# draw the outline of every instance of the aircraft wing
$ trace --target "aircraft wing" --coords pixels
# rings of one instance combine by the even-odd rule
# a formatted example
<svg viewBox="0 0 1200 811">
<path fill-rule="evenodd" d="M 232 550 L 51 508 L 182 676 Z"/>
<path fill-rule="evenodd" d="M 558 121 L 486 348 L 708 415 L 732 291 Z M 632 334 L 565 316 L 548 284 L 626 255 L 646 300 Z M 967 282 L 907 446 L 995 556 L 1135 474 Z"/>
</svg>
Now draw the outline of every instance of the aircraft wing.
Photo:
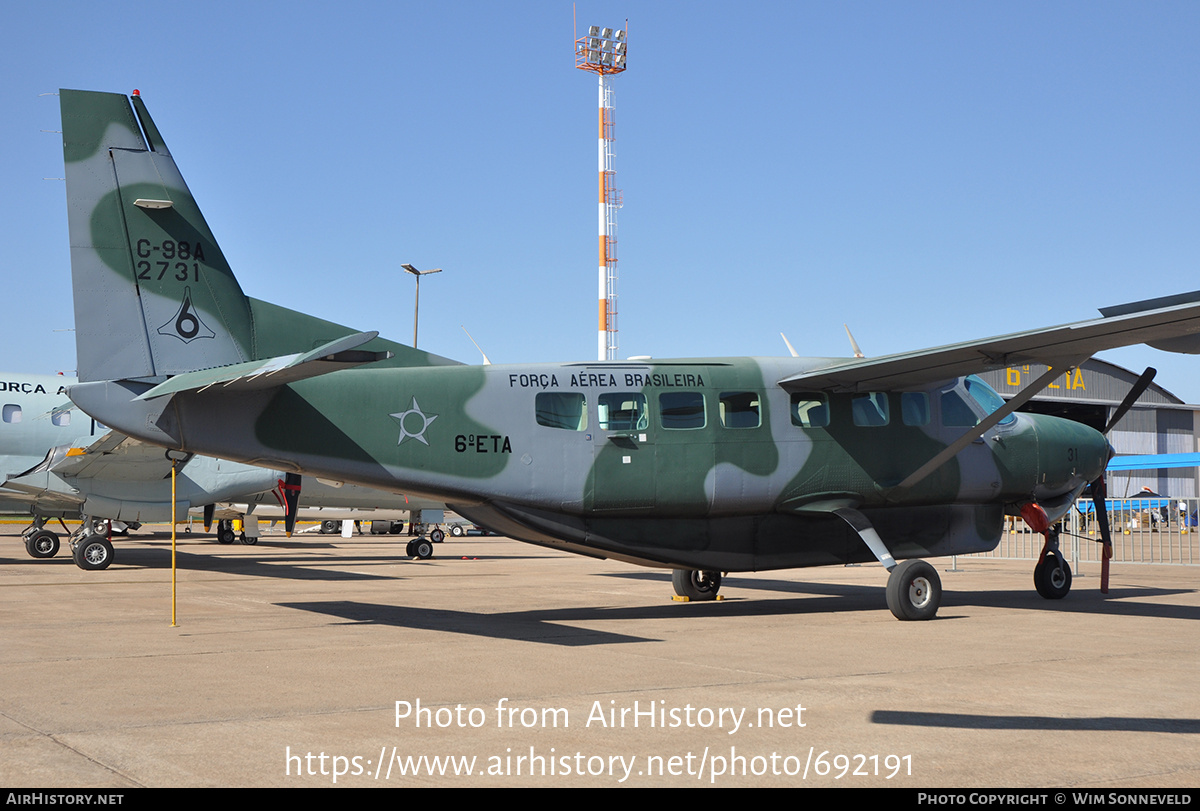
<svg viewBox="0 0 1200 811">
<path fill-rule="evenodd" d="M 115 431 L 110 431 L 85 448 L 66 446 L 53 447 L 42 462 L 26 471 L 11 475 L 2 484 L 5 490 L 22 494 L 19 498 L 36 503 L 43 509 L 65 509 L 80 506 L 89 494 L 71 486 L 66 479 L 102 479 L 115 482 L 147 482 L 169 477 L 171 464 L 163 449 L 137 440 Z"/>
<path fill-rule="evenodd" d="M 933 383 L 979 372 L 1032 363 L 1054 366 L 1078 363 L 1097 352 L 1146 342 L 1171 351 L 1200 354 L 1200 291 L 1182 296 L 1139 302 L 1102 310 L 1108 317 L 934 348 L 873 358 L 841 360 L 781 379 L 778 384 L 786 390 L 875 391 Z"/>
<path fill-rule="evenodd" d="M 145 443 L 115 431 L 110 431 L 95 442 L 85 448 L 69 448 L 49 466 L 48 470 L 60 476 L 79 478 L 104 478 L 111 481 L 151 481 L 170 477 L 172 463 L 163 448 Z"/>
</svg>

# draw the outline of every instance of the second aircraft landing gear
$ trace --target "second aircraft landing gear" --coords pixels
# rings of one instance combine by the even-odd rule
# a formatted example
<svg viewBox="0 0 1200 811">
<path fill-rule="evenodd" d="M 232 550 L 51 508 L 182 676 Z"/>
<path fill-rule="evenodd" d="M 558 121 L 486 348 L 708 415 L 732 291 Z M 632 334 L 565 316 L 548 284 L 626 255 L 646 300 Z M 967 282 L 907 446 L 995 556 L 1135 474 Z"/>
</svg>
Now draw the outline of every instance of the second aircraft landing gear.
<svg viewBox="0 0 1200 811">
<path fill-rule="evenodd" d="M 104 536 L 93 534 L 88 534 L 74 544 L 73 555 L 74 562 L 81 568 L 87 570 L 99 570 L 106 569 L 112 562 L 114 555 L 113 548 L 110 542 Z"/>
<path fill-rule="evenodd" d="M 80 528 L 69 538 L 72 551 L 72 557 L 77 566 L 85 570 L 103 570 L 110 566 L 115 557 L 112 545 L 106 536 L 109 529 L 109 523 L 101 518 L 94 521 L 83 515 Z"/>
<path fill-rule="evenodd" d="M 406 549 L 406 554 L 410 557 L 423 560 L 431 559 L 433 556 L 433 547 L 431 541 L 426 538 L 418 538 L 408 542 Z"/>
<path fill-rule="evenodd" d="M 35 558 L 50 558 L 55 556 L 61 547 L 58 537 L 54 532 L 39 527 L 25 537 L 25 546 L 28 554 Z"/>
<path fill-rule="evenodd" d="M 234 532 L 231 520 L 223 519 L 218 521 L 216 532 L 216 539 L 220 544 L 225 545 L 233 544 L 236 539 L 236 533 Z"/>
<path fill-rule="evenodd" d="M 709 601 L 717 599 L 722 580 L 722 573 L 714 571 L 704 571 L 684 569 L 675 569 L 672 575 L 672 584 L 677 597 L 687 601 Z"/>
</svg>

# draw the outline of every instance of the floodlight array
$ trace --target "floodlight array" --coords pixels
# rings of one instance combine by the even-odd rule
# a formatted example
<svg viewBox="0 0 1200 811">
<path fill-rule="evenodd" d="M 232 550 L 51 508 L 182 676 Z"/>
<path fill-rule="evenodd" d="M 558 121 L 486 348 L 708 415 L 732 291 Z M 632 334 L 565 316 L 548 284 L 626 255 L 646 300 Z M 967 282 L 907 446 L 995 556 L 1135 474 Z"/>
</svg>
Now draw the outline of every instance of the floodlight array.
<svg viewBox="0 0 1200 811">
<path fill-rule="evenodd" d="M 622 29 L 602 28 L 598 26 L 590 26 L 587 35 L 576 40 L 576 67 L 602 74 L 614 74 L 626 70 L 627 49 L 626 31 Z"/>
</svg>

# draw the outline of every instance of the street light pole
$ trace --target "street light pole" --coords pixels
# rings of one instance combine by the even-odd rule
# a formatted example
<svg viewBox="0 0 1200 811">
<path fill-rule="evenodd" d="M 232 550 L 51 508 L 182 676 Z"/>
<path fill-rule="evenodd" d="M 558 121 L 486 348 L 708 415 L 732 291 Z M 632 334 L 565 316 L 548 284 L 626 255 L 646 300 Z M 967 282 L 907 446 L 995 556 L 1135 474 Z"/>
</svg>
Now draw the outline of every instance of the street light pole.
<svg viewBox="0 0 1200 811">
<path fill-rule="evenodd" d="M 416 292 L 414 310 L 414 327 L 413 348 L 417 347 L 419 309 L 419 286 L 421 276 L 441 272 L 441 268 L 434 269 L 423 271 L 418 271 L 411 263 L 402 263 L 401 267 L 406 271 L 415 276 L 416 284 Z"/>
</svg>

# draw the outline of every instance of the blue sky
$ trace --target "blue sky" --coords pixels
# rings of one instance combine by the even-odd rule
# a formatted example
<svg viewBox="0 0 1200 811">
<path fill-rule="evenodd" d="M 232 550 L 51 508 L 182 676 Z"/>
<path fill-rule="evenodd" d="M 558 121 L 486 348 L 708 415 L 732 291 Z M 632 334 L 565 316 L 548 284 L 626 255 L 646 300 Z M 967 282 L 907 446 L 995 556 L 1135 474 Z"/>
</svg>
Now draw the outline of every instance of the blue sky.
<svg viewBox="0 0 1200 811">
<path fill-rule="evenodd" d="M 782 355 L 781 330 L 804 355 L 846 355 L 845 322 L 868 354 L 884 354 L 1093 317 L 1100 306 L 1200 288 L 1200 4 L 1175 2 L 999 3 L 577 3 L 577 25 L 629 26 L 629 71 L 616 79 L 617 179 L 626 203 L 619 220 L 621 356 Z M 74 368 L 72 314 L 63 183 L 60 139 L 56 97 L 58 87 L 127 92 L 139 88 L 247 294 L 406 341 L 411 338 L 413 284 L 399 263 L 446 269 L 422 284 L 421 348 L 473 363 L 479 356 L 459 326 L 464 324 L 494 362 L 587 360 L 596 354 L 596 81 L 573 67 L 571 2 L 354 3 L 45 3 L 8 7 L 0 51 L 4 206 L 0 255 L 8 290 L 1 368 L 36 373 Z M 1136 369 L 1155 363 L 1161 385 L 1200 404 L 1200 359 L 1137 349 L 1103 356 Z"/>
</svg>

